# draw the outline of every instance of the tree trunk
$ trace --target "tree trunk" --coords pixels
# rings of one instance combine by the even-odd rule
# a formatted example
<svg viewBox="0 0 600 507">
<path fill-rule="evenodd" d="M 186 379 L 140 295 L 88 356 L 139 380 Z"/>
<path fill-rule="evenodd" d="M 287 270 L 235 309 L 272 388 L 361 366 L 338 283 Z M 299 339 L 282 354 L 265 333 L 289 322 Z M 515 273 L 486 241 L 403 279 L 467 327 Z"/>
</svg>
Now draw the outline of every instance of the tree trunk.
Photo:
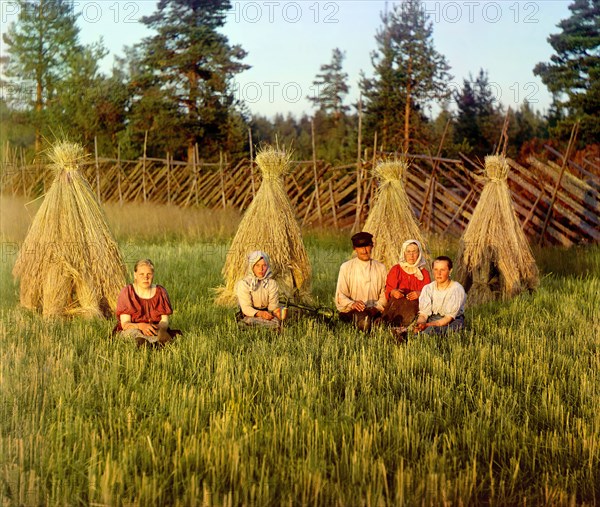
<svg viewBox="0 0 600 507">
<path fill-rule="evenodd" d="M 41 128 L 41 121 L 43 106 L 43 62 L 44 55 L 43 38 L 43 34 L 38 32 L 38 38 L 36 74 L 36 93 L 35 114 L 36 118 L 35 125 L 35 151 L 37 155 L 41 150 L 42 139 Z M 44 15 L 43 10 L 44 5 L 41 1 L 38 7 L 38 15 L 41 20 Z"/>
<path fill-rule="evenodd" d="M 187 103 L 188 112 L 188 116 L 193 125 L 198 119 L 198 75 L 192 70 L 187 73 L 189 86 L 188 105 Z M 194 159 L 196 139 L 194 135 L 191 135 L 188 139 L 188 146 L 187 150 L 188 154 L 188 164 Z"/>
<path fill-rule="evenodd" d="M 408 77 L 406 92 L 405 110 L 404 112 L 405 116 L 404 121 L 404 138 L 403 149 L 404 153 L 409 153 L 410 126 L 411 104 L 412 84 L 411 86 L 412 70 L 412 55 L 408 61 L 407 77 Z"/>
</svg>

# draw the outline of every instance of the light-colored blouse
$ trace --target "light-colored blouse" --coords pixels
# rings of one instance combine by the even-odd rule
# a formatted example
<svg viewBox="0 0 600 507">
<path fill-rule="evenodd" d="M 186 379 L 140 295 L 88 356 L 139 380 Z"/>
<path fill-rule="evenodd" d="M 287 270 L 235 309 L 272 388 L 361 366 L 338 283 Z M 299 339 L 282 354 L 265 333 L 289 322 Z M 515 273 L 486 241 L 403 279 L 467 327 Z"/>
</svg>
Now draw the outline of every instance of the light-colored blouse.
<svg viewBox="0 0 600 507">
<path fill-rule="evenodd" d="M 254 281 L 254 277 L 248 276 L 236 283 L 236 294 L 240 308 L 244 315 L 250 317 L 254 317 L 259 309 L 267 308 L 269 312 L 275 310 L 279 305 L 279 289 L 276 281 L 272 278 L 261 282 L 255 290 L 251 290 Z"/>
<path fill-rule="evenodd" d="M 466 294 L 461 284 L 453 280 L 446 289 L 442 290 L 437 289 L 437 282 L 434 281 L 423 288 L 419 298 L 419 314 L 428 317 L 436 314 L 443 317 L 450 316 L 454 319 L 464 314 L 464 308 L 466 301 Z"/>
</svg>

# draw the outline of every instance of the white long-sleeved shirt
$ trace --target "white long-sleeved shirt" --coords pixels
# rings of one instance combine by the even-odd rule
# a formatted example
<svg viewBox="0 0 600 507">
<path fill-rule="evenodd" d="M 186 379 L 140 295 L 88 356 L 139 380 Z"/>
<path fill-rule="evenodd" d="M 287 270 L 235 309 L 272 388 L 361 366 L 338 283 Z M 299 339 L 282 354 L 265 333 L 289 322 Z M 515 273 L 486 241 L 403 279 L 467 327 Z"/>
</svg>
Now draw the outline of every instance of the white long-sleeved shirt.
<svg viewBox="0 0 600 507">
<path fill-rule="evenodd" d="M 345 313 L 350 311 L 352 304 L 356 301 L 363 301 L 367 307 L 375 307 L 382 312 L 386 303 L 385 290 L 385 286 L 387 275 L 387 270 L 382 263 L 373 259 L 364 262 L 356 257 L 341 265 L 337 283 L 335 301 L 336 307 L 340 312 Z"/>
<path fill-rule="evenodd" d="M 431 282 L 433 283 L 428 284 L 423 288 L 419 298 L 419 314 L 428 317 L 435 314 L 443 316 L 450 316 L 455 319 L 463 314 L 466 301 L 466 294 L 461 284 L 453 280 L 445 290 L 438 290 L 436 281 Z"/>
<path fill-rule="evenodd" d="M 267 308 L 270 312 L 278 308 L 279 298 L 279 292 L 277 282 L 271 278 L 264 284 L 261 282 L 256 290 L 252 291 L 252 279 L 248 277 L 239 281 L 236 285 L 236 293 L 239 305 L 244 315 L 250 317 L 254 317 L 259 309 Z"/>
</svg>

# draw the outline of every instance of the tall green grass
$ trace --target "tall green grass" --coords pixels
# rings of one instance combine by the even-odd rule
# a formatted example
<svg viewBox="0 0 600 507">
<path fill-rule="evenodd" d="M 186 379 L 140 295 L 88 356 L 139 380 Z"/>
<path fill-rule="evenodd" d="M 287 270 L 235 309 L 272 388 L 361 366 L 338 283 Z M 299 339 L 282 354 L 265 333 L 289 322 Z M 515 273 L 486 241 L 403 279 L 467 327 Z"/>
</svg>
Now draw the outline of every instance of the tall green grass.
<svg viewBox="0 0 600 507">
<path fill-rule="evenodd" d="M 416 337 L 397 347 L 383 329 L 366 336 L 338 323 L 330 327 L 306 317 L 291 322 L 281 334 L 237 328 L 232 310 L 213 306 L 213 288 L 220 284 L 227 243 L 208 236 L 201 241 L 194 237 L 172 243 L 160 238 L 119 237 L 130 266 L 137 257 L 150 257 L 156 264 L 156 281 L 168 288 L 175 310 L 172 323 L 185 334 L 163 351 L 137 349 L 134 344 L 111 337 L 112 321 L 46 320 L 18 307 L 18 292 L 10 276 L 14 255 L 8 248 L 0 265 L 0 496 L 3 505 L 465 505 L 594 505 L 600 502 L 600 286 L 598 245 L 569 251 L 550 249 L 536 251 L 544 276 L 539 291 L 510 300 L 467 309 L 468 330 L 445 338 Z M 314 290 L 322 303 L 331 303 L 339 264 L 350 255 L 346 238 L 317 231 L 306 236 L 314 273 Z M 453 248 L 443 237 L 432 250 Z"/>
</svg>

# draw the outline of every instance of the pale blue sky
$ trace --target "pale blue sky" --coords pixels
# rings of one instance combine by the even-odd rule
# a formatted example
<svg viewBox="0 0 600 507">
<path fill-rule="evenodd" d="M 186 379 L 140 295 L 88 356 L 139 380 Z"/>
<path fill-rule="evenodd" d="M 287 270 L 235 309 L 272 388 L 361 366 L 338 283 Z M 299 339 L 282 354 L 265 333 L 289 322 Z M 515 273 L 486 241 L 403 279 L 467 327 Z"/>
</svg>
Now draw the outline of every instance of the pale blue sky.
<svg viewBox="0 0 600 507">
<path fill-rule="evenodd" d="M 321 65 L 330 61 L 332 50 L 337 46 L 346 53 L 343 70 L 349 74 L 350 94 L 347 102 L 355 102 L 358 97 L 358 82 L 361 70 L 371 77 L 372 69 L 370 54 L 376 48 L 374 36 L 381 24 L 380 15 L 387 3 L 379 0 L 296 0 L 233 1 L 225 31 L 232 43 L 240 43 L 249 53 L 245 62 L 253 67 L 236 78 L 237 90 L 252 112 L 271 116 L 277 113 L 312 114 L 311 104 L 304 97 L 315 93 L 312 82 Z M 546 40 L 549 34 L 558 32 L 557 22 L 570 16 L 569 0 L 501 0 L 497 1 L 477 0 L 428 0 L 425 4 L 433 25 L 435 47 L 448 59 L 454 79 L 450 86 L 458 89 L 471 72 L 475 76 L 481 67 L 487 70 L 494 94 L 505 106 L 517 107 L 527 97 L 534 107 L 544 112 L 549 106 L 550 98 L 546 88 L 531 71 L 537 62 L 547 61 L 554 52 Z M 79 20 L 83 42 L 95 42 L 101 35 L 112 54 L 121 53 L 122 46 L 135 44 L 144 36 L 150 34 L 137 20 L 140 16 L 152 13 L 156 5 L 156 0 L 74 0 L 75 8 L 82 13 Z M 0 0 L 0 14 L 2 26 L 15 19 L 16 2 L 9 0 Z M 113 59 L 111 55 L 102 64 L 109 69 Z M 388 10 L 396 2 L 389 1 Z"/>
</svg>

